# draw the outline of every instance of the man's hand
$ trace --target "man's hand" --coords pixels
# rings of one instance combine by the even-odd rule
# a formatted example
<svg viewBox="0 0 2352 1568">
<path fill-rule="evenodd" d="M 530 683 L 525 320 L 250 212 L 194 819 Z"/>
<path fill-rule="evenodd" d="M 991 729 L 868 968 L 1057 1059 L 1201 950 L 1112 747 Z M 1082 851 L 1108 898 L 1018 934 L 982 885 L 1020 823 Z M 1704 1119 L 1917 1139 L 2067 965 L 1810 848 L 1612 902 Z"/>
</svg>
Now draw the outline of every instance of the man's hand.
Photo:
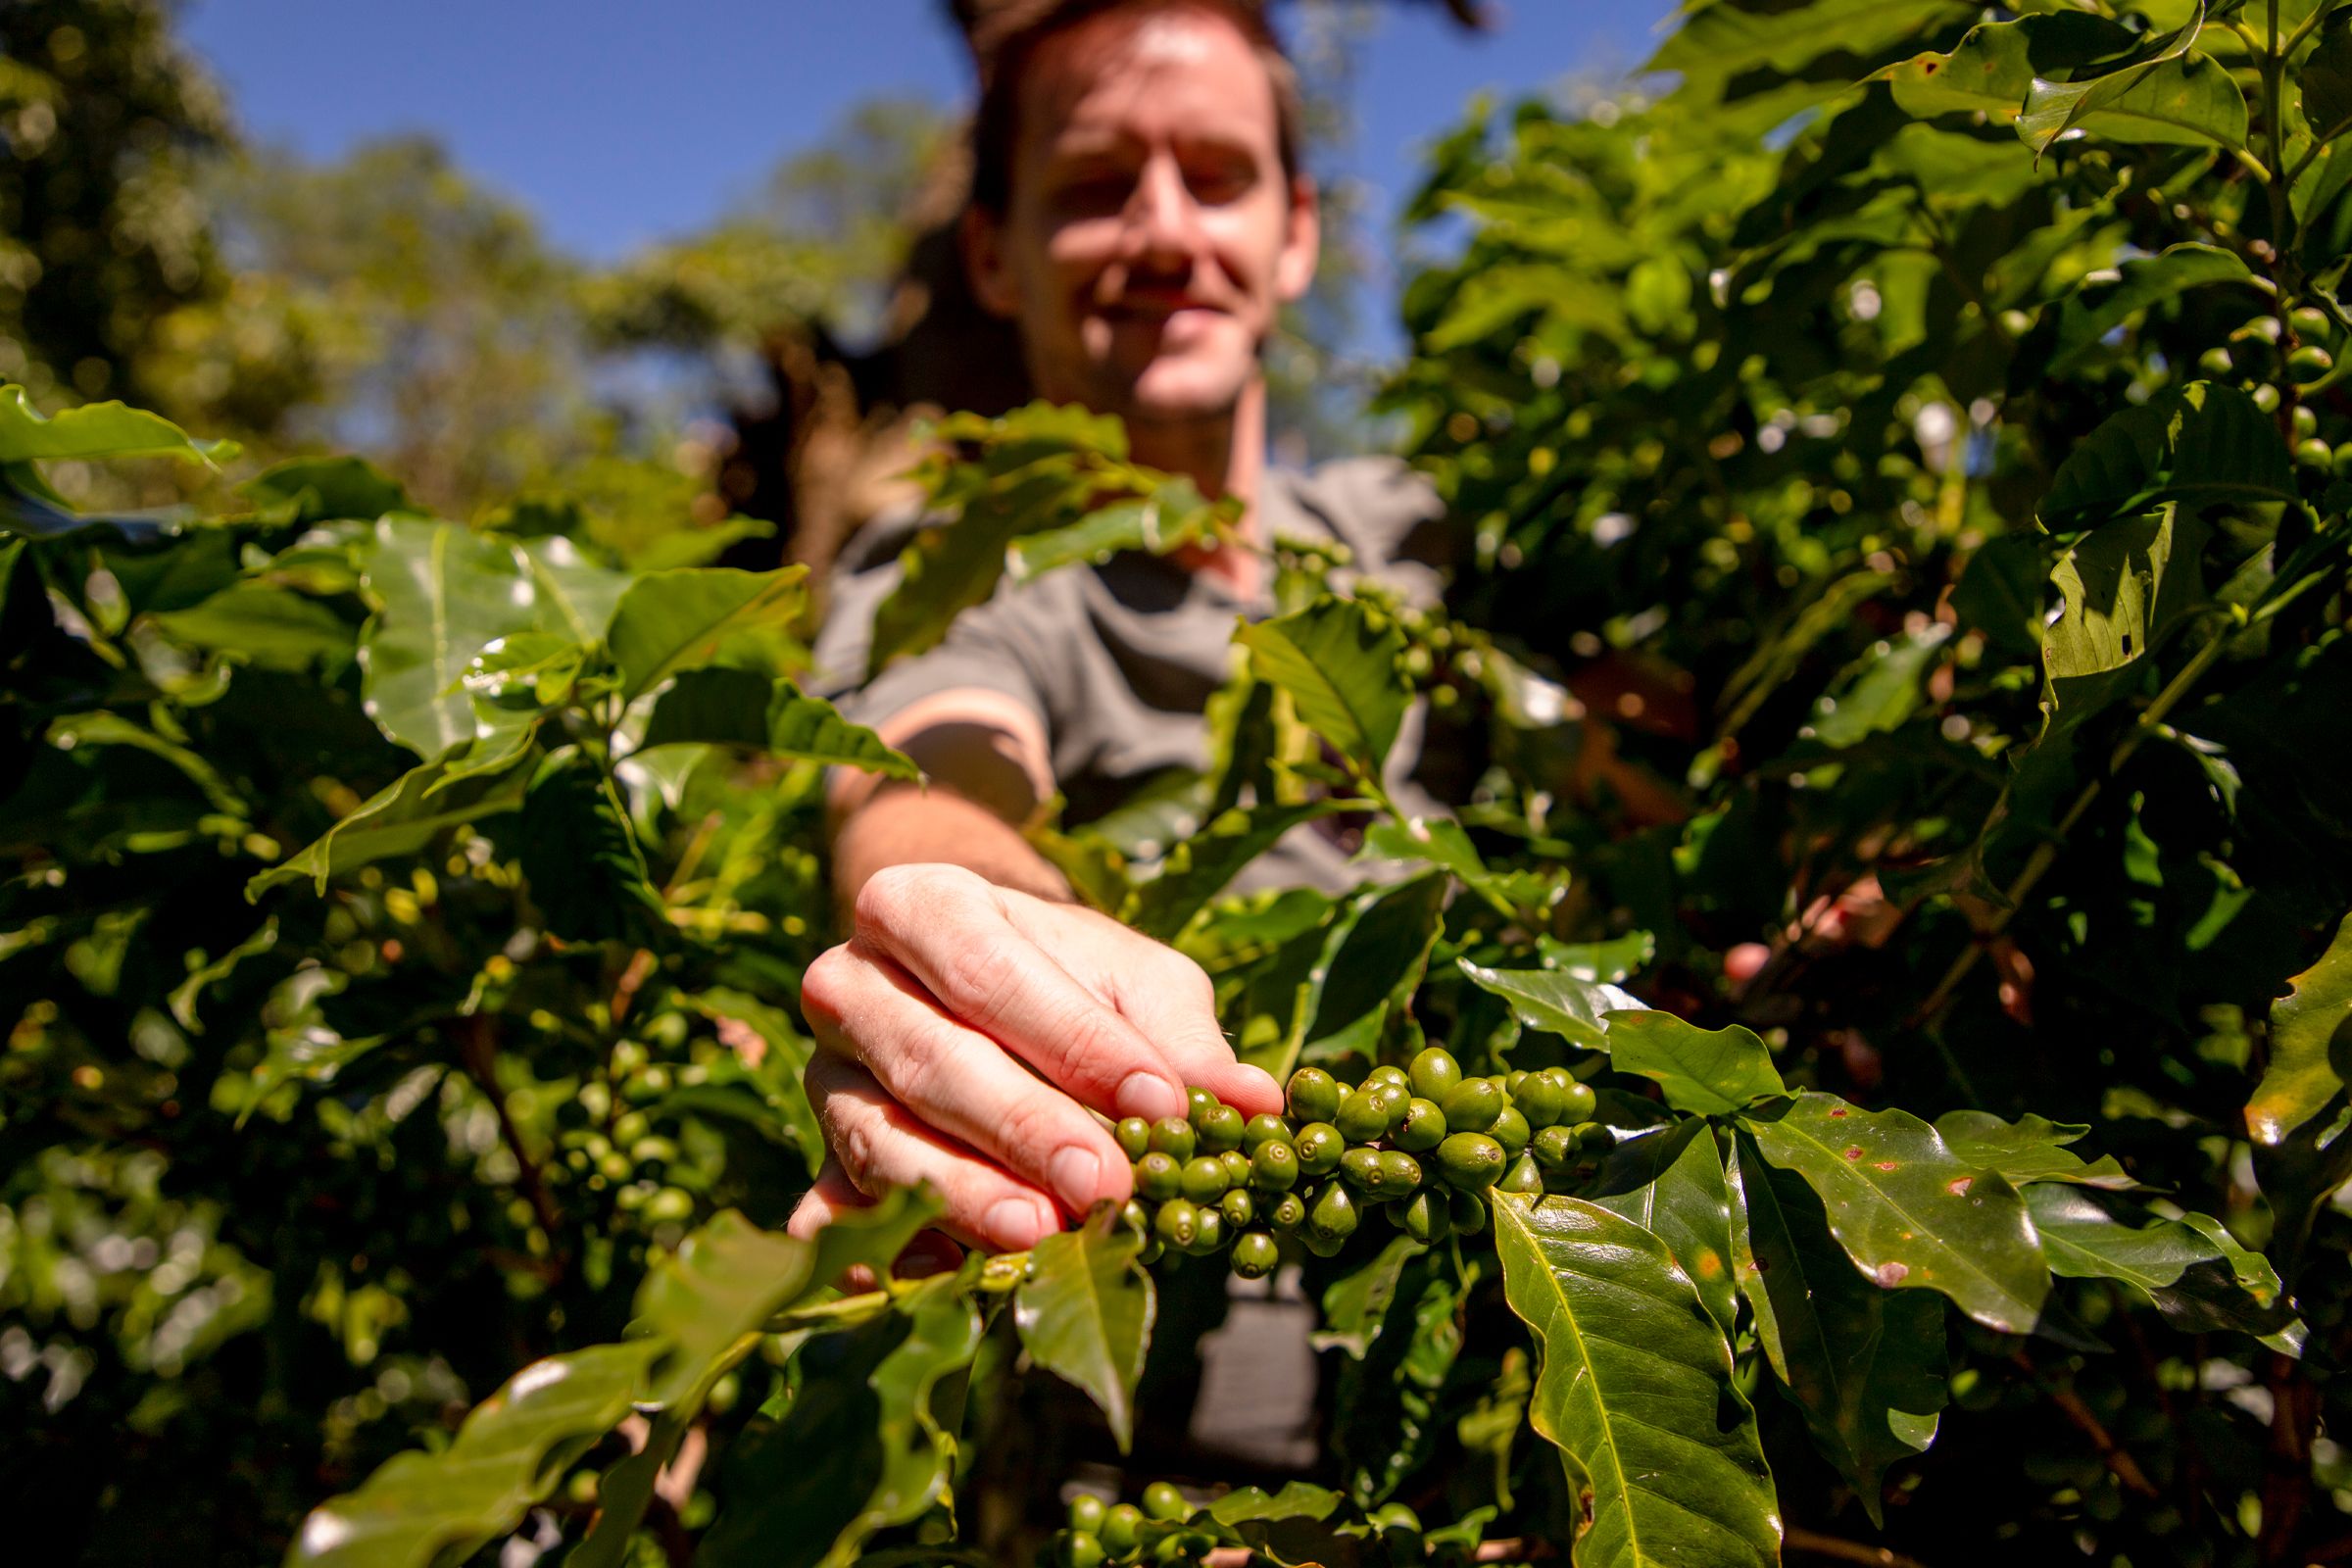
<svg viewBox="0 0 2352 1568">
<path fill-rule="evenodd" d="M 1024 1249 L 1101 1200 L 1130 1197 L 1130 1165 L 1095 1110 L 1110 1117 L 1185 1115 L 1188 1085 L 1203 1087 L 1247 1115 L 1280 1110 L 1281 1091 L 1268 1073 L 1238 1063 L 1216 1021 L 1209 980 L 1194 961 L 1096 912 L 997 886 L 962 866 L 914 862 L 877 871 L 857 894 L 852 939 L 822 955 L 806 973 L 802 1001 L 819 1049 L 805 1077 L 833 1159 L 792 1219 L 792 1232 L 806 1236 L 863 1195 L 928 1180 L 948 1203 L 942 1227 L 959 1240 L 997 1250 Z"/>
</svg>

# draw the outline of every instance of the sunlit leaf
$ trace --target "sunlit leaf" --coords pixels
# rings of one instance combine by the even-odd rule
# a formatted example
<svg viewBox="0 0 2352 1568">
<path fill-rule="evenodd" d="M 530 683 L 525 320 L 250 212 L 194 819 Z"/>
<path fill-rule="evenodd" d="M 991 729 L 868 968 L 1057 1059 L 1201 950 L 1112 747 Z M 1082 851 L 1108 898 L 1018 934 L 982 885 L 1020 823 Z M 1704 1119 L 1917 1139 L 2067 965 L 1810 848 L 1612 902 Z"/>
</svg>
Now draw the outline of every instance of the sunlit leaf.
<svg viewBox="0 0 2352 1568">
<path fill-rule="evenodd" d="M 1666 1011 L 1643 1009 L 1609 1011 L 1604 1018 L 1612 1064 L 1619 1070 L 1649 1078 L 1658 1084 L 1668 1103 L 1690 1114 L 1727 1115 L 1756 1102 L 1788 1093 L 1761 1038 L 1738 1024 L 1716 1031 L 1705 1031 Z"/>
<path fill-rule="evenodd" d="M 497 748 L 495 765 L 449 785 L 451 763 L 466 761 L 464 756 L 416 767 L 349 813 L 313 844 L 249 881 L 246 894 L 253 899 L 280 884 L 308 879 L 320 894 L 334 876 L 377 860 L 419 853 L 449 829 L 521 808 L 537 759 L 535 746 Z"/>
<path fill-rule="evenodd" d="M 1606 1014 L 1640 1006 L 1639 1003 L 1616 986 L 1579 978 L 1563 970 L 1494 970 L 1460 958 L 1457 966 L 1475 985 L 1507 1001 L 1521 1026 L 1558 1035 L 1574 1045 L 1592 1050 L 1608 1050 Z"/>
<path fill-rule="evenodd" d="M 31 405 L 23 386 L 0 386 L 0 466 L 44 461 L 179 457 L 213 467 L 238 451 L 234 442 L 197 440 L 160 416 L 114 401 L 87 404 L 45 418 Z"/>
<path fill-rule="evenodd" d="M 2087 1161 L 2066 1148 L 2088 1133 L 2087 1126 L 2053 1123 L 2030 1112 L 2011 1123 L 1982 1110 L 1957 1109 L 1936 1118 L 1936 1130 L 1955 1157 L 1995 1171 L 2020 1189 L 2033 1182 L 2061 1182 L 2123 1190 L 2136 1184 L 2111 1154 Z"/>
<path fill-rule="evenodd" d="M 1664 1241 L 1708 1311 L 1728 1337 L 1734 1331 L 1736 1310 L 1731 1199 L 1714 1134 L 1702 1122 L 1690 1120 L 1624 1139 L 1610 1150 L 1584 1195 L 1592 1202 L 1634 1221 Z"/>
<path fill-rule="evenodd" d="M 1018 1289 L 1013 1309 L 1021 1343 L 1035 1361 L 1085 1391 L 1102 1410 L 1122 1452 L 1132 1444 L 1135 1390 L 1151 1336 L 1156 1298 L 1150 1279 L 1137 1262 L 1143 1239 L 1122 1225 L 1116 1208 L 1104 1204 L 1080 1227 L 1046 1237 L 1032 1250 L 1033 1273 Z"/>
<path fill-rule="evenodd" d="M 1402 632 L 1387 615 L 1353 600 L 1327 599 L 1294 613 L 1240 627 L 1235 641 L 1247 649 L 1256 678 L 1290 695 L 1302 721 L 1343 756 L 1364 777 L 1377 779 L 1404 717 L 1410 695 L 1396 667 L 1405 645 Z"/>
<path fill-rule="evenodd" d="M 2259 1144 L 2278 1146 L 2343 1093 L 2352 1076 L 2352 914 L 2338 925 L 2328 948 L 2312 966 L 2288 981 L 2288 994 L 2273 1003 L 2270 1019 L 2271 1050 L 2265 1072 L 2246 1109 L 2247 1126 Z"/>
<path fill-rule="evenodd" d="M 625 697 L 634 699 L 679 672 L 718 665 L 775 676 L 806 663 L 806 653 L 793 632 L 805 606 L 806 567 L 795 565 L 760 573 L 725 568 L 681 568 L 646 573 L 628 584 L 612 612 L 607 638 Z"/>
</svg>

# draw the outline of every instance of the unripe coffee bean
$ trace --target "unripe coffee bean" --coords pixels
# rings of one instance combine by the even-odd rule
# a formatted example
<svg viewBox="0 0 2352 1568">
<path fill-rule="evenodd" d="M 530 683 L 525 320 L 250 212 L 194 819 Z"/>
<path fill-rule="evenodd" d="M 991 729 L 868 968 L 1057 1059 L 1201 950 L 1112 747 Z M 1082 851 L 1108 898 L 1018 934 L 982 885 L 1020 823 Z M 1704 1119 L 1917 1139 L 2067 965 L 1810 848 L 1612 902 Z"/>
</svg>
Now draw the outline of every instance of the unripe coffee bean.
<svg viewBox="0 0 2352 1568">
<path fill-rule="evenodd" d="M 1115 1140 L 1123 1152 L 1130 1161 L 1138 1160 L 1150 1150 L 1151 1124 L 1141 1117 L 1128 1117 L 1119 1121 L 1114 1130 Z"/>
<path fill-rule="evenodd" d="M 1462 1074 L 1454 1057 L 1442 1047 L 1429 1047 L 1412 1057 L 1407 1074 L 1410 1089 L 1414 1095 L 1433 1102 L 1442 1102 L 1446 1093 L 1461 1081 Z"/>
<path fill-rule="evenodd" d="M 1200 1155 L 1187 1162 L 1182 1168 L 1180 1190 L 1184 1198 L 1197 1204 L 1212 1202 L 1224 1194 L 1231 1185 L 1228 1173 L 1221 1158 L 1211 1155 Z"/>
<path fill-rule="evenodd" d="M 1150 1139 L 1151 1151 L 1165 1153 L 1180 1162 L 1194 1157 L 1197 1146 L 1197 1134 L 1189 1121 L 1179 1117 L 1163 1117 L 1152 1124 Z"/>
<path fill-rule="evenodd" d="M 1330 1074 L 1318 1068 L 1302 1067 L 1293 1073 L 1288 1086 L 1287 1101 L 1292 1120 L 1296 1123 L 1329 1123 L 1336 1114 L 1342 1100 L 1340 1087 Z"/>
<path fill-rule="evenodd" d="M 1336 1169 L 1347 1146 L 1347 1141 L 1337 1128 L 1328 1123 L 1316 1122 L 1300 1129 L 1294 1147 L 1301 1175 L 1319 1178 Z"/>
<path fill-rule="evenodd" d="M 1217 1153 L 1239 1149 L 1243 1141 L 1245 1122 L 1239 1111 L 1230 1106 L 1219 1104 L 1197 1120 L 1200 1148 L 1206 1152 Z"/>
<path fill-rule="evenodd" d="M 1492 1185 L 1503 1174 L 1506 1162 L 1503 1148 L 1496 1140 L 1483 1133 L 1459 1132 L 1448 1136 L 1436 1152 L 1439 1172 L 1448 1184 L 1466 1191 L 1476 1191 Z"/>
<path fill-rule="evenodd" d="M 1250 1157 L 1251 1183 L 1261 1190 L 1272 1193 L 1285 1193 L 1296 1185 L 1300 1175 L 1299 1161 L 1295 1148 L 1287 1142 L 1270 1142 L 1260 1146 Z"/>
<path fill-rule="evenodd" d="M 1178 1197 L 1182 1190 L 1182 1167 L 1171 1154 L 1152 1151 L 1135 1163 L 1134 1176 L 1136 1190 L 1148 1200 L 1157 1203 Z"/>
<path fill-rule="evenodd" d="M 1335 1124 L 1342 1135 L 1352 1144 L 1368 1143 L 1385 1135 L 1389 1128 L 1389 1108 L 1375 1089 L 1360 1089 L 1346 1098 L 1341 1104 Z"/>
<path fill-rule="evenodd" d="M 1254 1155 L 1259 1149 L 1273 1142 L 1289 1142 L 1292 1136 L 1291 1128 L 1281 1117 L 1268 1113 L 1261 1113 L 1250 1118 L 1245 1126 L 1241 1146 L 1245 1152 Z"/>
<path fill-rule="evenodd" d="M 1393 1132 L 1393 1140 L 1398 1149 L 1417 1153 L 1436 1148 L 1449 1130 L 1443 1109 L 1432 1100 L 1416 1097 L 1409 1100 L 1405 1116 Z"/>
<path fill-rule="evenodd" d="M 1455 1133 L 1482 1133 L 1492 1126 L 1504 1108 L 1503 1091 L 1488 1079 L 1467 1079 L 1449 1091 L 1441 1102 L 1448 1129 Z"/>
</svg>

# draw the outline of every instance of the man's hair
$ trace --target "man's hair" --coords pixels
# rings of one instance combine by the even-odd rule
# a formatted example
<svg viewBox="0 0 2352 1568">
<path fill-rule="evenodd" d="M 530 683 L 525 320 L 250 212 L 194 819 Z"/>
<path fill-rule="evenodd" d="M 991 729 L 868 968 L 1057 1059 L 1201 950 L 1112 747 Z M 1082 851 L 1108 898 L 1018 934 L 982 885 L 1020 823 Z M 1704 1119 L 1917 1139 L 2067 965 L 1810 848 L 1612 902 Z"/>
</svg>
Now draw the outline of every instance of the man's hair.
<svg viewBox="0 0 2352 1568">
<path fill-rule="evenodd" d="M 1020 80 L 1031 59 L 1046 40 L 1104 13 L 1125 10 L 1143 11 L 1193 10 L 1224 19 L 1248 41 L 1266 73 L 1273 93 L 1281 160 L 1286 176 L 1296 177 L 1302 169 L 1303 112 L 1297 73 L 1266 18 L 1263 0 L 1005 0 L 973 8 L 979 13 L 970 24 L 970 39 L 979 70 L 981 94 L 972 128 L 972 204 L 989 213 L 1003 213 L 1009 203 L 1012 162 L 1017 143 Z"/>
</svg>

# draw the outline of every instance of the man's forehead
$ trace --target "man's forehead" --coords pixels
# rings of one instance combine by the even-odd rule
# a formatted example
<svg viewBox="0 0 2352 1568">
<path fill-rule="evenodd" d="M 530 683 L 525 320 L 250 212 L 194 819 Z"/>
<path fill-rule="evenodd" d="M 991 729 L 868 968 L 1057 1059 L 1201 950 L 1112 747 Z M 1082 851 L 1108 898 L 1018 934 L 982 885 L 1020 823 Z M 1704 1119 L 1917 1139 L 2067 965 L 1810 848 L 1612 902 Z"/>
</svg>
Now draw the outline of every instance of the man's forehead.
<svg viewBox="0 0 2352 1568">
<path fill-rule="evenodd" d="M 1023 140 L 1063 148 L 1110 144 L 1122 138 L 1137 109 L 1180 108 L 1213 90 L 1216 121 L 1193 128 L 1227 139 L 1250 136 L 1260 117 L 1234 113 L 1242 99 L 1253 99 L 1262 111 L 1262 128 L 1269 141 L 1278 132 L 1272 81 L 1250 42 L 1214 9 L 1181 4 L 1111 9 L 1044 40 L 1027 65 L 1021 83 Z"/>
</svg>

